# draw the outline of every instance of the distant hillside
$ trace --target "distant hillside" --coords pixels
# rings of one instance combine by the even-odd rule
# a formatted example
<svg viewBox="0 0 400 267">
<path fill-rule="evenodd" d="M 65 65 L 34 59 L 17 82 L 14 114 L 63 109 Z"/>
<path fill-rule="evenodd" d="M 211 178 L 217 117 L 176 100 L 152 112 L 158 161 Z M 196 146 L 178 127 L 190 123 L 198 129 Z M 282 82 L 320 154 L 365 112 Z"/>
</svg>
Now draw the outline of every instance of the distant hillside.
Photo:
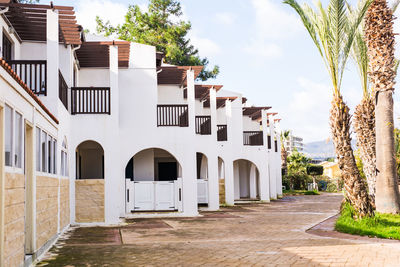
<svg viewBox="0 0 400 267">
<path fill-rule="evenodd" d="M 330 139 L 322 141 L 312 142 L 305 144 L 305 146 L 304 153 L 308 155 L 308 157 L 315 158 L 330 158 L 335 157 L 335 152 L 333 143 L 331 139 Z M 353 148 L 357 147 L 356 146 L 356 142 L 353 138 L 352 143 Z"/>
</svg>

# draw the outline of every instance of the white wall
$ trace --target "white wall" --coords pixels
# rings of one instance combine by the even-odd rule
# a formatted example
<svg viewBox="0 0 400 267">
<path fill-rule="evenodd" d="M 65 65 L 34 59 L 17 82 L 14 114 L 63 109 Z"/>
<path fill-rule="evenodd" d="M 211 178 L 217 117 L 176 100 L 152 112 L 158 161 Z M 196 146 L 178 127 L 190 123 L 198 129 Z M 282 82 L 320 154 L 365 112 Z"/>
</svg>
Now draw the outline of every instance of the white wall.
<svg viewBox="0 0 400 267">
<path fill-rule="evenodd" d="M 137 181 L 154 181 L 155 176 L 154 169 L 154 150 L 152 149 L 148 149 L 137 153 L 134 157 L 134 180 Z"/>
<path fill-rule="evenodd" d="M 183 89 L 178 86 L 174 85 L 158 85 L 158 104 L 187 104 L 187 99 L 184 99 L 183 94 Z"/>
<path fill-rule="evenodd" d="M 254 120 L 253 120 L 248 116 L 243 116 L 243 131 L 260 131 L 260 123 L 258 121 Z"/>
</svg>

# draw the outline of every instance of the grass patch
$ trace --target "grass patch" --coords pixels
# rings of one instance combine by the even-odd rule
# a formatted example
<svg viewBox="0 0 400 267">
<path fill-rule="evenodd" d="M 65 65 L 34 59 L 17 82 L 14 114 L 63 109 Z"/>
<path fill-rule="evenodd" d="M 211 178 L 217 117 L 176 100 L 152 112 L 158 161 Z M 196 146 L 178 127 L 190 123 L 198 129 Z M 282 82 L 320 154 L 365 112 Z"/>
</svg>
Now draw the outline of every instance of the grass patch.
<svg viewBox="0 0 400 267">
<path fill-rule="evenodd" d="M 400 215 L 386 214 L 382 214 L 376 213 L 374 217 L 366 218 L 361 219 L 357 220 L 354 219 L 355 213 L 354 209 L 347 203 L 346 203 L 341 212 L 341 214 L 335 225 L 335 229 L 340 232 L 363 236 L 376 237 L 390 239 L 395 239 L 400 240 Z"/>
<path fill-rule="evenodd" d="M 307 195 L 319 195 L 321 194 L 317 191 L 298 190 L 284 190 L 283 193 L 284 196 L 290 196 Z"/>
</svg>

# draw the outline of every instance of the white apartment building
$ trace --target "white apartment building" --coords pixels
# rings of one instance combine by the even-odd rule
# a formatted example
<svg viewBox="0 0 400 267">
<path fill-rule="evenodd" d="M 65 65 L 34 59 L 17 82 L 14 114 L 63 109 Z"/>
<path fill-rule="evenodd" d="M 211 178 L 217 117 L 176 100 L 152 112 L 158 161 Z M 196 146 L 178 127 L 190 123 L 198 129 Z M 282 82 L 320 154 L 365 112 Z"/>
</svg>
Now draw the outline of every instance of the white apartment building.
<svg viewBox="0 0 400 267">
<path fill-rule="evenodd" d="M 293 135 L 292 131 L 291 133 L 290 131 L 289 137 L 284 141 L 284 145 L 287 152 L 289 153 L 295 150 L 295 149 L 300 152 L 302 152 L 303 151 L 305 147 L 304 148 L 303 138 Z"/>
<path fill-rule="evenodd" d="M 76 22 L 73 7 L 8 3 L 1 1 L 0 40 L 2 55 L 0 73 L 0 266 L 20 266 L 33 260 L 45 251 L 59 235 L 72 224 L 90 224 L 107 225 L 120 223 L 124 219 L 164 210 L 163 216 L 198 216 L 199 205 L 209 210 L 218 210 L 220 203 L 232 205 L 241 199 L 267 201 L 282 196 L 279 120 L 269 111 L 270 107 L 244 107 L 245 100 L 239 92 L 231 95 L 219 85 L 200 85 L 195 82 L 202 66 L 176 66 L 164 65 L 162 55 L 151 46 L 118 40 L 91 41 Z"/>
</svg>

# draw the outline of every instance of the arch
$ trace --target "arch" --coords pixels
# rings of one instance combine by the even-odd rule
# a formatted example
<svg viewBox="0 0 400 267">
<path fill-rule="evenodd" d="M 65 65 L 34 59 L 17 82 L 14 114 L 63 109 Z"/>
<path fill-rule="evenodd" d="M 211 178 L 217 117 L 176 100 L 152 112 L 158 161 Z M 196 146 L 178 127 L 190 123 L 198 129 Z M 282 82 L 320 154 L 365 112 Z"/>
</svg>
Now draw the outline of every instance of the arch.
<svg viewBox="0 0 400 267">
<path fill-rule="evenodd" d="M 76 160 L 76 179 L 104 179 L 104 150 L 102 146 L 98 142 L 90 140 L 81 142 L 77 147 L 76 150 L 77 155 Z"/>
<path fill-rule="evenodd" d="M 234 172 L 234 196 L 236 200 L 245 199 L 259 199 L 260 192 L 259 191 L 259 171 L 255 163 L 249 160 L 245 159 L 238 159 L 233 162 Z"/>
<path fill-rule="evenodd" d="M 181 165 L 174 155 L 173 155 L 168 151 L 164 149 L 160 148 L 148 148 L 140 151 L 133 155 L 129 160 L 126 165 L 125 170 L 125 178 L 134 181 L 172 181 L 182 176 L 182 169 Z"/>
</svg>

